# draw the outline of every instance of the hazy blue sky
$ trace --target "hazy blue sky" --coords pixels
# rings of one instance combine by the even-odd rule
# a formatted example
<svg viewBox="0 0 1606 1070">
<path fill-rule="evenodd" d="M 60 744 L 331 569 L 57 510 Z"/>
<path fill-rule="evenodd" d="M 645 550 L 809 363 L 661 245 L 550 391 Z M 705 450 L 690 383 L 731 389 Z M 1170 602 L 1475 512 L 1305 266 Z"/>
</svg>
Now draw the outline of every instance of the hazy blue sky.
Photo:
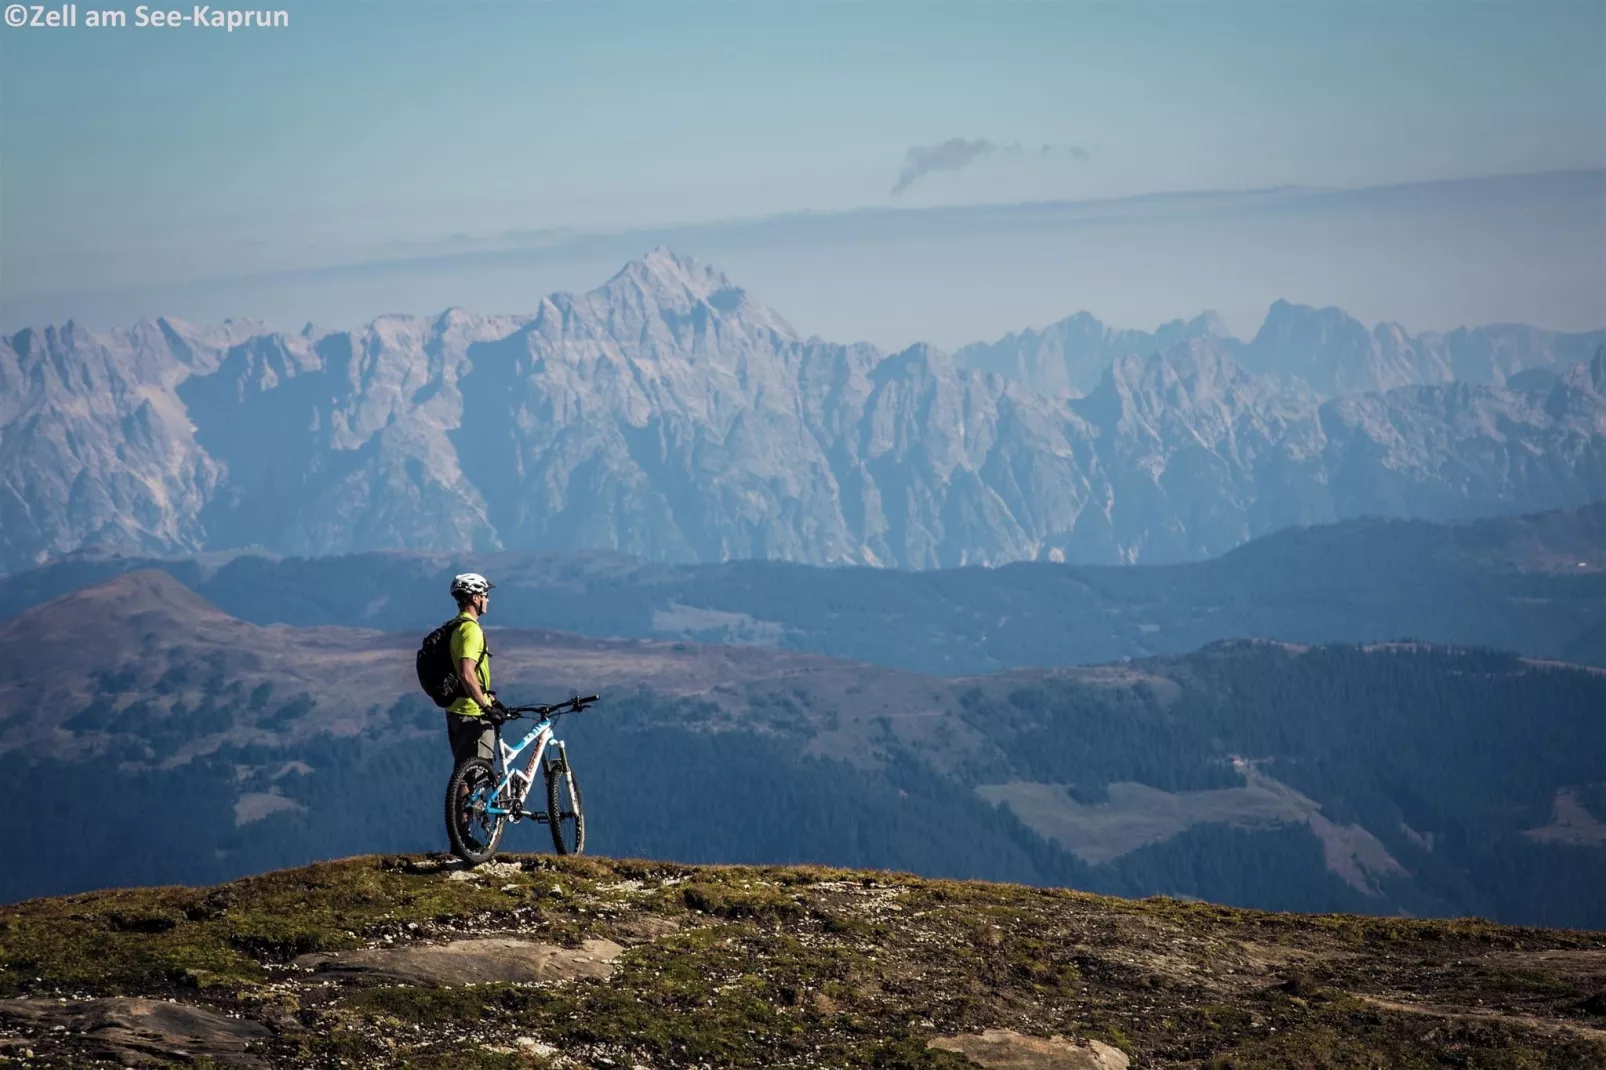
<svg viewBox="0 0 1606 1070">
<path fill-rule="evenodd" d="M 1499 3 L 910 3 L 522 3 L 511 0 L 288 0 L 288 30 L 0 29 L 0 295 L 13 310 L 27 298 L 402 256 L 408 243 L 545 228 L 622 230 L 814 210 L 1074 200 L 1158 191 L 1308 185 L 1347 187 L 1488 174 L 1606 168 L 1606 1 Z M 955 140 L 991 146 L 960 169 L 931 172 L 892 194 L 911 149 Z"/>
</svg>

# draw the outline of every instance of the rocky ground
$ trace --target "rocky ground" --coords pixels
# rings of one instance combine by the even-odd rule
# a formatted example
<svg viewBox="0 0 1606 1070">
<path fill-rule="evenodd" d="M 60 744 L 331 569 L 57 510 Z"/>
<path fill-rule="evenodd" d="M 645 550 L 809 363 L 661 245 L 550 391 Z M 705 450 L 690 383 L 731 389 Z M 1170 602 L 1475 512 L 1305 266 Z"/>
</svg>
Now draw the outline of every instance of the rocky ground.
<svg viewBox="0 0 1606 1070">
<path fill-rule="evenodd" d="M 1279 915 L 1161 899 L 1126 901 L 1067 891 L 805 867 L 697 867 L 634 861 L 513 856 L 470 870 L 438 856 L 365 857 L 263 875 L 216 887 L 112 890 L 0 907 L 0 1066 L 195 1065 L 254 1067 L 963 1067 L 1018 1070 L 1118 1070 L 1125 1067 L 1606 1067 L 1606 933 L 1519 929 L 1479 921 Z"/>
</svg>

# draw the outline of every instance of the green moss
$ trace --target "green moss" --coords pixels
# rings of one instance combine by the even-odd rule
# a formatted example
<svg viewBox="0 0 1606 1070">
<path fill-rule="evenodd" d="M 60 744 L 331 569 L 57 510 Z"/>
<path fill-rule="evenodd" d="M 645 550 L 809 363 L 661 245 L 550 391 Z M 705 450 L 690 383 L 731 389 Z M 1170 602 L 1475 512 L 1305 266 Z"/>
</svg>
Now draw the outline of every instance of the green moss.
<svg viewBox="0 0 1606 1070">
<path fill-rule="evenodd" d="M 1207 1070 L 1371 1070 L 1379 1066 L 1398 1070 L 1447 1070 L 1452 1067 L 1482 1070 L 1531 1070 L 1598 1065 L 1599 1049 L 1592 1054 L 1580 1047 L 1557 1059 L 1515 1037 L 1487 1034 L 1472 1041 L 1454 1027 L 1447 1029 L 1440 1023 L 1382 1019 L 1339 1026 L 1329 1023 L 1310 1024 L 1275 1036 L 1252 1039 L 1208 1061 Z"/>
<path fill-rule="evenodd" d="M 884 926 L 869 921 L 848 910 L 815 909 L 814 914 L 827 932 L 859 943 L 874 942 L 884 936 Z"/>
<path fill-rule="evenodd" d="M 122 889 L 0 907 L 0 995 L 65 987 L 102 994 L 147 993 L 186 988 L 237 987 L 257 984 L 266 978 L 265 964 L 287 961 L 299 954 L 357 947 L 367 932 L 379 926 L 509 914 L 521 904 L 490 888 L 442 880 L 438 873 L 413 873 L 382 867 L 376 858 L 361 858 L 250 877 L 227 887 L 227 894 L 181 887 Z"/>
<path fill-rule="evenodd" d="M 1161 899 L 1129 902 L 1071 892 L 798 867 L 695 867 L 641 861 L 509 856 L 482 881 L 455 879 L 433 858 L 361 858 L 256 877 L 214 889 L 129 889 L 0 907 L 0 994 L 72 992 L 164 994 L 265 1019 L 293 1015 L 304 1028 L 276 1031 L 276 1056 L 294 1065 L 533 1066 L 533 1054 L 491 1051 L 527 1034 L 579 1056 L 631 1053 L 654 1066 L 959 1067 L 961 1057 L 925 1046 L 929 1037 L 1001 1028 L 1102 1038 L 1144 1065 L 1345 1068 L 1368 1066 L 1528 1068 L 1606 1064 L 1602 1051 L 1559 1028 L 1590 993 L 1575 988 L 1556 959 L 1520 951 L 1606 947 L 1602 935 L 1502 928 L 1485 922 L 1274 915 Z M 285 964 L 298 954 L 502 928 L 558 944 L 607 935 L 632 944 L 606 981 L 426 988 L 314 978 Z M 1519 1027 L 1523 1019 L 1391 1012 L 1361 997 L 1408 991 L 1425 1002 L 1552 1015 L 1559 1025 L 1550 1033 Z"/>
<path fill-rule="evenodd" d="M 1102 1030 L 1109 1042 L 1122 1051 L 1130 1056 L 1136 1053 L 1136 1047 L 1132 1040 L 1120 1026 L 1113 1024 L 1106 1024 Z"/>
<path fill-rule="evenodd" d="M 500 1033 L 530 1032 L 559 1047 L 600 1043 L 625 1045 L 648 1052 L 654 1059 L 736 1065 L 765 1065 L 788 1052 L 795 1056 L 814 1049 L 814 1027 L 830 1016 L 815 1009 L 806 996 L 823 985 L 849 976 L 864 963 L 863 957 L 834 946 L 817 947 L 785 934 L 763 934 L 747 923 L 721 923 L 677 934 L 628 956 L 610 981 L 536 987 L 482 985 L 461 989 L 375 988 L 342 998 L 337 1010 L 377 1025 L 481 1022 Z M 873 1027 L 863 1039 L 882 1040 Z M 858 1045 L 839 1045 L 844 1056 Z"/>
<path fill-rule="evenodd" d="M 1526 994 L 1577 995 L 1574 985 L 1564 979 L 1535 970 L 1524 970 L 1520 969 L 1502 970 L 1483 971 L 1478 978 L 1479 985 L 1488 989 Z"/>
<path fill-rule="evenodd" d="M 499 1002 L 507 999 L 511 990 L 506 985 L 477 985 L 457 988 L 425 988 L 409 986 L 389 986 L 363 990 L 343 1000 L 343 1008 L 380 1024 L 391 1023 L 430 1025 L 445 1022 L 473 1022 L 494 1014 Z"/>
<path fill-rule="evenodd" d="M 798 901 L 789 893 L 765 883 L 734 885 L 703 881 L 680 886 L 680 894 L 687 909 L 712 914 L 726 918 L 749 918 L 773 920 L 784 920 L 800 916 L 804 912 Z"/>
<path fill-rule="evenodd" d="M 36 989 L 87 989 L 112 994 L 144 992 L 152 989 L 252 985 L 264 978 L 261 966 L 225 943 L 213 928 L 187 920 L 183 908 L 200 896 L 190 888 L 125 889 L 58 900 L 34 900 L 3 909 L 6 923 L 0 936 L 0 994 L 13 995 Z M 162 924 L 149 923 L 151 918 L 162 918 Z"/>
</svg>

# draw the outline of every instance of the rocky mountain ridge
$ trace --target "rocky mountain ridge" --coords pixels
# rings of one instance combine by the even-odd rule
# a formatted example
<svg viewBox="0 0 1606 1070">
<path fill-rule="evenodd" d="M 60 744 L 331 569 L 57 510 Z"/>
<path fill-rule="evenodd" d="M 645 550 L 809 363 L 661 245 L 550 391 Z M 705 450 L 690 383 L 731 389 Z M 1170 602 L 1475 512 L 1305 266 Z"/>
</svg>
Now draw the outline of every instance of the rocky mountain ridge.
<svg viewBox="0 0 1606 1070">
<path fill-rule="evenodd" d="M 1338 307 L 1307 307 L 1280 299 L 1274 302 L 1253 338 L 1246 342 L 1232 336 L 1216 314 L 1208 311 L 1189 321 L 1175 320 L 1149 332 L 1110 328 L 1085 311 L 1039 329 L 1009 334 L 995 342 L 967 345 L 954 353 L 961 364 L 996 373 L 1050 395 L 1083 396 L 1096 388 L 1104 370 L 1116 357 L 1161 353 L 1193 338 L 1215 338 L 1239 365 L 1284 387 L 1326 398 L 1459 381 L 1490 385 L 1508 384 L 1513 376 L 1536 370 L 1556 375 L 1577 364 L 1587 364 L 1606 339 L 1606 329 L 1569 333 L 1505 323 L 1412 334 L 1397 323 L 1379 323 L 1370 328 Z"/>
<path fill-rule="evenodd" d="M 0 1060 L 47 1068 L 195 1062 L 244 1069 L 336 1065 L 450 1068 L 882 1067 L 897 1070 L 1126 1070 L 1130 1067 L 1450 1066 L 1595 1066 L 1606 1058 L 1606 938 L 1598 933 L 1504 927 L 1482 922 L 1269 914 L 1157 898 L 1134 902 L 1065 890 L 938 880 L 817 866 L 721 867 L 599 858 L 510 855 L 470 870 L 437 856 L 388 854 L 326 862 L 205 888 L 125 889 L 0 906 Z"/>
<path fill-rule="evenodd" d="M 919 568 L 1035 559 L 1092 562 L 1171 561 L 1210 556 L 1278 527 L 1374 513 L 1442 519 L 1585 504 L 1606 489 L 1605 348 L 1584 369 L 1562 370 L 1540 388 L 1457 382 L 1330 399 L 1250 373 L 1257 352 L 1211 332 L 1208 318 L 1161 329 L 1167 351 L 1115 357 L 1086 397 L 1059 397 L 972 367 L 922 344 L 889 356 L 871 347 L 805 339 L 723 274 L 659 248 L 588 295 L 552 295 L 530 316 L 383 317 L 359 331 L 257 333 L 243 323 L 208 332 L 167 320 L 102 337 L 70 325 L 0 340 L 0 566 L 10 571 L 83 547 L 166 554 L 252 546 L 305 556 L 373 549 L 616 549 L 663 561 L 719 561 L 748 557 Z M 1121 335 L 1108 351 L 1141 344 Z"/>
</svg>

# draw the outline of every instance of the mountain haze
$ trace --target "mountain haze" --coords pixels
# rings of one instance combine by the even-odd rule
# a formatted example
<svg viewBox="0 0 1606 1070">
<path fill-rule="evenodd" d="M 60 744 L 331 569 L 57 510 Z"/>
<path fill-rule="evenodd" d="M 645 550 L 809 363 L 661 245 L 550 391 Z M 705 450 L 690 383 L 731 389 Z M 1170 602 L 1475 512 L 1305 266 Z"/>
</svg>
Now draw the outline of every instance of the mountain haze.
<svg viewBox="0 0 1606 1070">
<path fill-rule="evenodd" d="M 0 580 L 0 618 L 125 572 L 162 569 L 233 616 L 256 624 L 341 625 L 422 634 L 448 612 L 447 583 L 458 571 L 483 570 L 499 585 L 493 625 L 557 629 L 601 636 L 760 645 L 828 655 L 942 676 L 1184 653 L 1214 641 L 1252 635 L 1305 643 L 1382 641 L 1408 636 L 1429 642 L 1494 647 L 1528 656 L 1606 666 L 1606 503 L 1580 509 L 1451 524 L 1373 518 L 1281 532 L 1251 541 L 1219 558 L 1177 565 L 1077 566 L 1025 561 L 999 567 L 915 571 L 811 566 L 763 560 L 676 566 L 607 551 L 467 553 L 377 552 L 312 559 L 243 554 L 177 560 L 82 554 Z"/>
<path fill-rule="evenodd" d="M 357 331 L 253 332 L 243 323 L 208 333 L 163 321 L 100 337 L 75 326 L 22 332 L 0 343 L 0 381 L 9 384 L 0 433 L 0 565 L 10 571 L 80 548 L 168 554 L 249 547 L 311 556 L 374 549 L 614 549 L 672 563 L 750 558 L 920 568 L 1039 559 L 1085 562 L 1179 561 L 1211 556 L 1278 527 L 1372 514 L 1448 519 L 1586 504 L 1606 489 L 1603 351 L 1586 367 L 1560 368 L 1541 390 L 1478 381 L 1413 385 L 1328 400 L 1251 373 L 1235 358 L 1251 352 L 1209 330 L 1209 318 L 1166 328 L 1141 346 L 1179 339 L 1164 351 L 1116 355 L 1084 398 L 1061 397 L 969 367 L 923 344 L 895 353 L 803 337 L 719 272 L 658 248 L 588 295 L 551 295 L 529 316 L 384 317 Z M 1551 365 L 1567 347 L 1551 337 L 1509 359 Z M 1325 354 L 1331 331 L 1287 335 Z M 1105 352 L 1140 343 L 1118 336 Z"/>
<path fill-rule="evenodd" d="M 1116 358 L 1132 354 L 1146 356 L 1161 352 L 1192 338 L 1211 336 L 1225 339 L 1231 337 L 1217 315 L 1207 312 L 1188 322 L 1179 320 L 1164 324 L 1153 332 L 1107 327 L 1089 313 L 1081 312 L 1043 328 L 1012 333 L 993 343 L 975 343 L 956 350 L 954 356 L 960 365 L 998 374 L 1049 395 L 1083 396 L 1096 387 L 1105 368 Z"/>
<path fill-rule="evenodd" d="M 1572 333 L 1549 331 L 1518 324 L 1500 324 L 1412 335 L 1395 322 L 1369 328 L 1337 307 L 1316 308 L 1278 300 L 1272 304 L 1257 334 L 1247 344 L 1231 336 L 1214 312 L 1165 324 L 1152 333 L 1110 328 L 1085 311 L 1038 330 L 1013 333 L 993 343 L 978 343 L 960 348 L 954 355 L 960 364 L 997 373 L 1046 394 L 1080 396 L 1096 389 L 1104 369 L 1115 359 L 1127 355 L 1150 356 L 1197 337 L 1217 339 L 1228 356 L 1252 373 L 1289 388 L 1307 390 L 1321 398 L 1459 381 L 1499 386 L 1522 372 L 1537 370 L 1557 374 L 1576 364 L 1587 364 L 1606 339 L 1606 330 Z"/>
</svg>

